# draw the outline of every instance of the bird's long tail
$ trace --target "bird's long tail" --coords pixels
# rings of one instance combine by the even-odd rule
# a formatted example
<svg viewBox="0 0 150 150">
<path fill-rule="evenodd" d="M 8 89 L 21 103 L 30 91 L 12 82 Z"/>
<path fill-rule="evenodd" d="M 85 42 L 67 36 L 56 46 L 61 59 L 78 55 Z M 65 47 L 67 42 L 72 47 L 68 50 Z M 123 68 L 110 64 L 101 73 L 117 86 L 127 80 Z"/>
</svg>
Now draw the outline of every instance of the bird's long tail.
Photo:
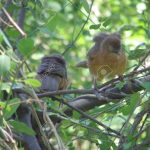
<svg viewBox="0 0 150 150">
<path fill-rule="evenodd" d="M 88 64 L 86 60 L 81 62 L 80 61 L 77 65 L 76 63 L 76 67 L 87 68 L 88 68 Z"/>
</svg>

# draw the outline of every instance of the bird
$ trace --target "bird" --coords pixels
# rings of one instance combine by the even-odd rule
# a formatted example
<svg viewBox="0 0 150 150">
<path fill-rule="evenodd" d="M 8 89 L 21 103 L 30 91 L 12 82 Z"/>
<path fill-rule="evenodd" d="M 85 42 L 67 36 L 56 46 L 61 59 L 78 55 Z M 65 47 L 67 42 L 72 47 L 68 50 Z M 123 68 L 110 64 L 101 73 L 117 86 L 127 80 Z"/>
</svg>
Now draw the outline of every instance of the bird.
<svg viewBox="0 0 150 150">
<path fill-rule="evenodd" d="M 41 85 L 40 90 L 48 92 L 52 91 L 63 90 L 67 88 L 69 82 L 68 81 L 67 72 L 66 63 L 64 59 L 61 55 L 57 54 L 54 54 L 50 56 L 46 56 L 42 58 L 41 63 L 38 68 L 37 73 L 37 78 L 41 83 Z"/>
<path fill-rule="evenodd" d="M 51 92 L 60 90 L 64 90 L 67 89 L 69 82 L 67 72 L 67 65 L 65 60 L 62 55 L 56 54 L 51 54 L 53 55 L 45 56 L 41 59 L 41 62 L 37 68 L 37 74 L 36 79 L 40 81 L 41 82 L 41 86 L 38 88 L 37 93 L 47 92 Z M 39 129 L 37 126 L 34 126 L 33 128 L 36 132 L 37 133 L 36 136 L 41 147 L 46 149 L 45 145 L 44 145 L 42 140 L 41 139 L 41 134 L 38 133 Z M 37 112 L 39 117 L 40 116 L 43 116 L 43 113 L 39 112 Z M 49 108 L 48 108 L 47 112 L 53 112 L 53 110 Z M 59 108 L 62 107 L 62 104 L 60 100 Z M 45 121 L 43 119 L 39 120 L 43 123 L 45 123 Z M 50 97 L 50 98 L 55 99 L 55 97 L 51 96 Z M 35 122 L 34 118 L 32 121 L 33 122 Z M 52 122 L 56 124 L 56 121 Z M 53 117 L 54 116 L 51 116 L 51 120 Z M 44 117 L 40 117 L 42 118 Z"/>
<path fill-rule="evenodd" d="M 124 50 L 123 52 L 122 46 L 121 37 L 119 33 L 99 33 L 93 38 L 94 44 L 87 54 L 87 60 L 80 62 L 75 66 L 79 67 L 88 68 L 94 80 L 94 88 L 96 88 L 96 82 L 98 81 L 102 82 L 103 79 L 108 78 L 114 78 L 117 74 L 119 77 L 123 77 L 122 76 L 125 71 L 127 63 L 127 55 L 126 57 Z"/>
</svg>

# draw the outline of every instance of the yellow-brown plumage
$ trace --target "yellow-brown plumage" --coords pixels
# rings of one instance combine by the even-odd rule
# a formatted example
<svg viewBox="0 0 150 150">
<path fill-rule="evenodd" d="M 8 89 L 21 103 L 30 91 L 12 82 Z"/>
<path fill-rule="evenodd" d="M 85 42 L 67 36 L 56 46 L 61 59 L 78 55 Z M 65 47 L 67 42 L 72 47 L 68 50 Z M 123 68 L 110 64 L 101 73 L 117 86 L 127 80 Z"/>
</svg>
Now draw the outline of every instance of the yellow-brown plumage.
<svg viewBox="0 0 150 150">
<path fill-rule="evenodd" d="M 90 71 L 94 78 L 95 79 L 100 81 L 104 78 L 114 77 L 115 75 L 122 76 L 125 71 L 126 66 L 127 62 L 127 59 L 123 50 L 122 49 L 121 44 L 121 40 L 120 35 L 119 35 L 115 33 L 111 34 L 101 33 L 94 38 L 95 45 L 90 49 L 87 55 L 87 61 L 82 62 L 77 65 L 79 67 L 88 67 Z"/>
</svg>

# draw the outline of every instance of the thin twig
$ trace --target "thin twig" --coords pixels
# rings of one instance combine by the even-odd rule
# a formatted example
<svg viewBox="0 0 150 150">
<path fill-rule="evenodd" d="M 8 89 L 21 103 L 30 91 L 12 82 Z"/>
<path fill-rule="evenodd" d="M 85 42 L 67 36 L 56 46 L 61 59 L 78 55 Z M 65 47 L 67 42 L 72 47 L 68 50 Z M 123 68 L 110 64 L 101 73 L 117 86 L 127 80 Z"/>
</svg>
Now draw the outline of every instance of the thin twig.
<svg viewBox="0 0 150 150">
<path fill-rule="evenodd" d="M 49 150 L 51 150 L 51 147 L 48 139 L 47 138 L 47 137 L 42 129 L 42 125 L 37 114 L 37 113 L 32 105 L 31 106 L 32 110 L 32 114 L 36 121 L 39 129 L 40 131 L 41 136 L 42 134 L 42 140 L 45 145 L 48 149 Z"/>
<path fill-rule="evenodd" d="M 4 6 L 5 8 L 9 7 L 12 3 L 13 0 L 7 0 L 6 4 Z"/>
<path fill-rule="evenodd" d="M 142 124 L 139 131 L 140 132 L 143 128 L 150 114 L 148 113 L 150 112 L 148 112 L 143 122 L 142 123 Z"/>
<path fill-rule="evenodd" d="M 141 69 L 137 71 L 133 71 L 126 75 L 123 75 L 122 78 L 123 79 L 130 77 L 134 77 L 132 76 L 137 75 L 144 72 L 150 71 L 150 66 L 147 67 L 142 69 Z M 97 87 L 100 89 L 106 86 L 107 85 L 111 84 L 117 81 L 121 81 L 120 80 L 119 76 L 118 78 L 113 79 L 107 82 L 100 86 Z"/>
<path fill-rule="evenodd" d="M 136 115 L 135 119 L 130 131 L 130 134 L 134 134 L 135 131 L 137 127 L 140 123 L 143 117 L 149 110 L 148 107 L 146 110 L 144 107 L 144 110 L 140 112 Z M 147 118 L 146 116 L 145 120 Z M 140 130 L 141 130 L 141 129 L 140 128 Z M 139 132 L 140 132 L 140 131 L 139 130 Z"/>
<path fill-rule="evenodd" d="M 47 118 L 47 114 L 46 111 L 47 113 L 47 108 L 45 102 L 44 105 L 45 103 L 43 113 L 43 118 L 45 121 L 45 123 L 49 122 L 51 129 L 54 133 L 58 142 L 58 144 L 60 147 L 59 146 L 60 150 L 65 150 L 65 147 L 59 136 L 55 127 L 51 119 L 50 120 L 50 116 L 48 120 Z"/>
<path fill-rule="evenodd" d="M 144 129 L 138 132 L 134 137 L 134 139 L 138 139 L 138 138 L 141 134 L 147 130 L 149 130 L 150 126 L 150 125 L 147 125 Z"/>
<path fill-rule="evenodd" d="M 150 50 L 149 49 L 147 53 L 145 53 L 145 55 L 139 63 L 138 66 L 135 67 L 133 71 L 136 71 L 142 64 L 149 55 L 150 54 Z"/>
<path fill-rule="evenodd" d="M 94 92 L 94 89 L 79 89 L 75 90 L 62 90 L 51 92 L 46 92 L 41 94 L 37 94 L 37 96 L 41 98 L 41 97 L 52 96 L 56 95 L 69 94 L 94 94 L 95 90 Z M 128 74 L 123 76 L 123 78 L 125 78 L 133 75 L 134 74 L 139 74 L 143 72 L 149 71 L 150 69 L 150 65 L 149 67 L 139 70 L 135 72 L 132 72 Z M 98 88 L 100 89 L 107 85 L 108 85 L 115 82 L 116 81 L 120 81 L 120 80 L 118 77 L 117 79 L 113 79 L 105 83 L 101 86 Z"/>
<path fill-rule="evenodd" d="M 18 30 L 23 37 L 26 37 L 27 35 L 17 24 L 7 11 L 4 7 L 2 9 L 4 13 L 7 17 L 12 25 Z"/>
<path fill-rule="evenodd" d="M 88 15 L 86 13 L 85 15 L 85 11 L 84 13 L 80 8 L 79 10 L 87 19 Z M 96 24 L 90 17 L 89 19 L 95 26 Z M 70 0 L 68 0 L 69 2 L 69 3 L 73 4 L 74 3 Z M 79 7 L 75 5 L 74 7 L 77 8 Z"/>
<path fill-rule="evenodd" d="M 0 17 L 0 21 L 2 22 L 9 27 L 14 27 L 11 25 L 3 19 Z"/>
<path fill-rule="evenodd" d="M 0 137 L 0 142 L 1 148 L 4 148 L 6 150 L 12 150 L 12 147 L 7 144 L 9 143 L 7 143 L 2 139 Z"/>
<path fill-rule="evenodd" d="M 138 150 L 142 149 L 146 147 L 147 147 L 147 149 L 150 144 L 150 138 L 149 138 L 145 140 L 144 141 L 144 142 L 140 144 L 135 145 L 133 148 L 134 150 Z"/>
<path fill-rule="evenodd" d="M 19 13 L 18 17 L 19 15 L 18 20 L 18 26 L 23 30 L 24 23 L 26 11 L 26 5 L 28 4 L 23 4 L 28 2 L 26 1 L 22 1 L 21 3 L 21 7 Z"/>
<path fill-rule="evenodd" d="M 79 37 L 84 28 L 88 21 L 91 13 L 92 8 L 94 1 L 95 0 L 92 0 L 90 7 L 90 10 L 86 20 L 85 21 L 79 32 L 75 38 L 71 43 L 72 44 L 67 47 L 69 48 L 65 48 L 67 49 L 62 53 L 62 55 L 66 55 L 65 54 L 75 43 Z"/>
<path fill-rule="evenodd" d="M 66 127 L 66 128 L 70 128 L 69 127 L 74 125 L 75 124 L 90 130 L 98 134 L 101 133 L 102 133 L 102 131 L 98 128 L 94 127 L 94 128 L 86 125 L 80 122 L 81 123 L 78 123 L 75 121 L 69 118 L 67 118 L 63 116 L 57 116 L 61 119 L 68 120 L 73 124 L 71 125 Z M 104 133 L 103 134 L 117 138 L 119 138 L 121 137 L 116 134 L 114 134 L 103 132 Z"/>
<path fill-rule="evenodd" d="M 136 103 L 136 104 L 132 110 L 132 113 L 131 111 L 125 123 L 122 127 L 120 131 L 122 134 L 127 127 L 127 125 L 128 125 L 131 118 L 135 110 L 139 105 L 144 96 L 144 93 L 142 97 L 141 95 L 141 98 L 138 99 Z"/>
<path fill-rule="evenodd" d="M 93 94 L 94 92 L 94 90 L 92 89 L 78 89 L 74 90 L 60 90 L 52 92 L 46 92 L 41 94 L 37 94 L 37 96 L 41 98 L 42 97 L 51 96 L 55 95 L 68 94 Z"/>
<path fill-rule="evenodd" d="M 145 95 L 144 93 L 137 101 L 136 104 L 132 110 L 132 111 L 129 115 L 127 119 L 123 125 L 120 130 L 120 133 L 123 134 L 123 133 L 127 127 L 132 116 L 135 110 L 140 103 L 143 98 Z M 121 137 L 119 141 L 119 147 L 118 145 L 119 149 L 121 149 L 123 145 L 123 144 L 127 141 L 123 139 L 125 138 Z M 146 92 L 145 91 L 145 93 L 146 93 Z"/>
<path fill-rule="evenodd" d="M 46 121 L 47 119 L 47 123 L 49 126 L 50 127 L 53 129 L 53 132 L 57 140 L 58 144 L 60 150 L 65 150 L 65 149 L 62 142 L 61 138 L 59 136 L 55 127 L 52 123 L 52 122 L 47 114 L 44 115 L 45 119 Z M 44 110 L 44 108 L 43 103 L 42 105 L 34 90 L 32 88 L 32 94 L 33 98 L 35 98 L 37 104 L 39 105 L 40 109 Z"/>
<path fill-rule="evenodd" d="M 57 101 L 61 102 L 69 107 L 74 110 L 78 112 L 84 117 L 91 120 L 99 125 L 105 129 L 106 131 L 115 133 L 116 135 L 121 136 L 121 134 L 115 130 L 114 130 L 109 127 L 108 127 L 99 121 L 95 119 L 88 115 L 86 115 L 88 114 L 79 109 L 73 106 L 66 102 L 62 99 L 56 98 L 57 97 L 52 97 L 53 100 L 57 100 Z"/>
</svg>

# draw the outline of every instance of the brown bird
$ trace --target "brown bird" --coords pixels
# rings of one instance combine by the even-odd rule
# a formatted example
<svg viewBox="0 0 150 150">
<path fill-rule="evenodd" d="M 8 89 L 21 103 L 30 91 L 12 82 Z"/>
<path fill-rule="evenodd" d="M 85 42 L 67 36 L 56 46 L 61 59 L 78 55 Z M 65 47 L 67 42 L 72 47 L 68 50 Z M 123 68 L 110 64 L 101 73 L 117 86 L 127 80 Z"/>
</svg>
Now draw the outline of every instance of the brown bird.
<svg viewBox="0 0 150 150">
<path fill-rule="evenodd" d="M 87 55 L 87 61 L 83 61 L 77 64 L 77 67 L 80 67 L 89 68 L 90 72 L 92 75 L 94 79 L 94 83 L 96 83 L 96 81 L 100 81 L 106 78 L 114 77 L 115 75 L 122 76 L 125 71 L 126 66 L 127 62 L 127 58 L 121 46 L 121 39 L 119 34 L 115 33 L 109 34 L 105 33 L 101 33 L 94 37 L 93 41 L 95 42 L 94 46 L 90 49 Z"/>
<path fill-rule="evenodd" d="M 66 89 L 68 85 L 68 81 L 67 74 L 66 64 L 64 58 L 60 55 L 54 55 L 50 56 L 47 56 L 43 58 L 37 72 L 37 79 L 40 80 L 42 85 L 41 85 L 40 89 L 44 91 L 53 91 Z"/>
</svg>

